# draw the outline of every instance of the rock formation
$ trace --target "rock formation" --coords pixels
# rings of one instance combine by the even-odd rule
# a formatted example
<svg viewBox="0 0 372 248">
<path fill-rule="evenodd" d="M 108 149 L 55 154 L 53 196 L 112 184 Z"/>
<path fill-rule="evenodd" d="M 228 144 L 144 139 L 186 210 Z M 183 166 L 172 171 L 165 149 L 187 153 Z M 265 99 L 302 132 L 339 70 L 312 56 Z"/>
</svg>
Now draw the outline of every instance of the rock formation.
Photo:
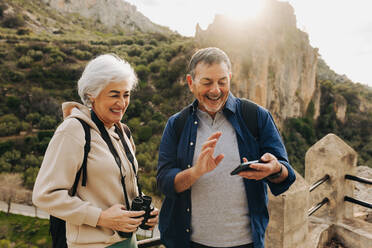
<svg viewBox="0 0 372 248">
<path fill-rule="evenodd" d="M 273 114 L 280 128 L 286 118 L 303 116 L 309 104 L 313 99 L 315 114 L 319 113 L 319 88 L 316 83 L 316 73 L 318 54 L 318 50 L 310 46 L 307 34 L 296 28 L 296 19 L 293 8 L 287 3 L 274 0 L 268 0 L 261 16 L 256 19 L 244 21 L 236 21 L 217 15 L 213 23 L 204 31 L 197 25 L 195 38 L 200 47 L 215 46 L 225 50 L 231 58 L 233 67 L 232 91 L 238 96 L 248 98 L 269 109 Z"/>
<path fill-rule="evenodd" d="M 84 17 L 94 19 L 111 29 L 119 27 L 129 31 L 153 32 L 156 33 L 168 33 L 172 32 L 168 28 L 152 23 L 150 20 L 137 10 L 136 6 L 122 0 L 81 0 L 42 0 L 51 7 L 61 12 L 78 13 Z"/>
</svg>

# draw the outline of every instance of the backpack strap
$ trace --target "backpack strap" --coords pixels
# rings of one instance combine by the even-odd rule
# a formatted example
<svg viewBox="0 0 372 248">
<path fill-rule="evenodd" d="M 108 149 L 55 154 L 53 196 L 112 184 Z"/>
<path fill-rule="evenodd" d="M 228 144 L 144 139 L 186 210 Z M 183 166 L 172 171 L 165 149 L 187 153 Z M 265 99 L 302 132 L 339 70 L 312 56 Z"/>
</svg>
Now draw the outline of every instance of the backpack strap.
<svg viewBox="0 0 372 248">
<path fill-rule="evenodd" d="M 241 112 L 244 122 L 251 133 L 257 141 L 259 137 L 258 126 L 257 114 L 258 106 L 257 104 L 249 100 L 244 98 L 240 98 L 241 104 Z"/>
<path fill-rule="evenodd" d="M 84 129 L 85 135 L 84 155 L 83 161 L 82 165 L 76 175 L 74 183 L 71 192 L 72 196 L 75 195 L 80 177 L 82 171 L 83 176 L 82 179 L 82 186 L 86 187 L 87 175 L 87 160 L 88 154 L 90 150 L 91 135 L 90 130 L 90 126 L 84 121 L 78 118 L 76 118 L 82 125 Z"/>
<path fill-rule="evenodd" d="M 176 134 L 177 140 L 177 144 L 179 143 L 180 137 L 182 133 L 184 127 L 187 119 L 189 117 L 190 111 L 190 107 L 192 105 L 190 105 L 186 107 L 185 107 L 176 118 L 174 124 L 174 126 Z"/>
<path fill-rule="evenodd" d="M 122 124 L 124 131 L 129 139 L 131 138 L 131 132 L 128 126 L 127 125 L 122 123 Z"/>
</svg>

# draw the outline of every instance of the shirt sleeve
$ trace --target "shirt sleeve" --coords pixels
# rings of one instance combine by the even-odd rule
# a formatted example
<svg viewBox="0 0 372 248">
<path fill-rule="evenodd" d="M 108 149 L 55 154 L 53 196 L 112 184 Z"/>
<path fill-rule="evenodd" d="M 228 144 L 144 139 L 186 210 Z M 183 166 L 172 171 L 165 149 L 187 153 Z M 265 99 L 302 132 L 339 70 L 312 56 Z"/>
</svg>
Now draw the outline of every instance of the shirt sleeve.
<svg viewBox="0 0 372 248">
<path fill-rule="evenodd" d="M 82 163 L 84 151 L 83 152 L 85 139 L 83 129 L 77 120 L 68 120 L 69 123 L 63 123 L 57 130 L 50 142 L 47 149 L 33 189 L 33 203 L 40 208 L 54 216 L 58 217 L 76 225 L 87 224 L 95 227 L 101 212 L 100 208 L 94 206 L 90 203 L 82 200 L 76 196 L 70 196 L 69 192 L 74 182 L 76 174 Z M 74 134 L 77 132 L 78 137 L 69 132 L 70 128 L 66 128 L 66 124 L 74 127 Z"/>
<path fill-rule="evenodd" d="M 157 184 L 160 191 L 167 197 L 173 198 L 177 198 L 179 194 L 175 190 L 174 181 L 177 174 L 182 171 L 177 165 L 177 149 L 178 145 L 177 143 L 177 139 L 174 128 L 174 116 L 168 120 L 165 128 L 160 145 L 159 151 L 159 155 L 157 173 Z"/>
<path fill-rule="evenodd" d="M 260 153 L 261 157 L 264 153 L 269 153 L 273 154 L 277 158 L 279 162 L 287 168 L 288 172 L 288 176 L 283 182 L 277 183 L 273 183 L 268 180 L 266 180 L 272 193 L 275 195 L 278 195 L 286 191 L 295 180 L 296 178 L 295 174 L 293 169 L 289 163 L 287 153 L 279 132 L 275 124 L 272 116 L 267 110 L 260 107 L 258 110 L 258 115 L 259 135 Z"/>
</svg>

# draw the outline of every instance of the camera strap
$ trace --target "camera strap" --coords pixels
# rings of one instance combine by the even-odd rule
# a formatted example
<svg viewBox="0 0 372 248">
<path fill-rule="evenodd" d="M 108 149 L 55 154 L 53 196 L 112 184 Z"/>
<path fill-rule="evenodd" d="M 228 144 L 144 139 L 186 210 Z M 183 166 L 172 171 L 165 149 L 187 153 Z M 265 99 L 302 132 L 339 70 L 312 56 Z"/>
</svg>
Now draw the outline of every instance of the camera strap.
<svg viewBox="0 0 372 248">
<path fill-rule="evenodd" d="M 138 191 L 140 196 L 142 196 L 142 193 L 141 188 L 139 182 L 138 174 L 136 171 L 136 169 L 134 163 L 134 157 L 131 151 L 130 150 L 128 145 L 124 138 L 122 130 L 116 125 L 115 126 L 115 131 L 118 135 L 124 148 L 126 155 L 128 159 L 131 164 L 136 178 L 137 186 Z"/>
<path fill-rule="evenodd" d="M 117 164 L 119 168 L 121 177 L 121 182 L 124 194 L 127 210 L 130 210 L 130 205 L 128 195 L 126 190 L 125 181 L 125 176 L 124 176 L 122 171 L 121 160 L 116 150 L 113 145 L 108 133 L 102 122 L 97 116 L 93 110 L 91 110 L 91 117 L 93 121 L 96 125 L 101 133 L 101 136 L 105 142 L 108 146 L 110 151 L 114 157 Z"/>
</svg>

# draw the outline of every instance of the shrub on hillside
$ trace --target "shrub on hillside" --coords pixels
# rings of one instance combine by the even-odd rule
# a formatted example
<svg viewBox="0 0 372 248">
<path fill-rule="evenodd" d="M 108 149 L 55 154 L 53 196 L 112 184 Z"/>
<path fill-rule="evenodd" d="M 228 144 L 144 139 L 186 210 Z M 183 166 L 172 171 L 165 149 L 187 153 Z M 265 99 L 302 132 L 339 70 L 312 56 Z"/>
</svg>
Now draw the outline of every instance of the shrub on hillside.
<svg viewBox="0 0 372 248">
<path fill-rule="evenodd" d="M 31 124 L 27 123 L 29 122 L 21 121 L 20 130 L 23 131 L 31 131 L 32 127 Z"/>
<path fill-rule="evenodd" d="M 17 150 L 13 149 L 13 150 L 5 152 L 0 158 L 0 163 L 1 169 L 0 171 L 5 172 L 14 172 L 16 167 L 16 166 L 20 164 L 21 154 L 21 152 Z"/>
<path fill-rule="evenodd" d="M 40 120 L 39 127 L 41 129 L 53 129 L 55 128 L 57 123 L 56 119 L 52 116 L 46 115 L 47 116 L 42 116 Z"/>
<path fill-rule="evenodd" d="M 39 168 L 37 167 L 28 167 L 23 174 L 23 184 L 27 189 L 31 189 L 32 191 L 38 172 L 39 172 Z M 39 165 L 40 167 L 41 163 L 41 161 Z"/>
<path fill-rule="evenodd" d="M 34 42 L 29 45 L 29 49 L 31 49 L 41 51 L 44 53 L 49 53 L 53 48 L 53 47 L 48 45 L 48 41 L 46 42 Z"/>
<path fill-rule="evenodd" d="M 18 53 L 23 55 L 27 53 L 27 52 L 30 48 L 27 44 L 23 43 L 22 43 L 15 45 L 15 49 Z"/>
<path fill-rule="evenodd" d="M 31 30 L 30 32 L 30 29 L 22 27 L 20 28 L 18 28 L 17 33 L 16 31 L 17 35 L 26 35 L 30 34 Z"/>
<path fill-rule="evenodd" d="M 151 127 L 147 126 L 143 126 L 139 128 L 138 129 L 138 137 L 140 142 L 143 142 L 148 140 L 152 135 L 152 131 Z"/>
<path fill-rule="evenodd" d="M 6 104 L 9 109 L 14 112 L 16 112 L 18 109 L 21 103 L 21 99 L 19 97 L 15 96 L 8 96 L 6 99 Z"/>
<path fill-rule="evenodd" d="M 25 55 L 27 56 L 23 56 L 18 60 L 17 65 L 17 67 L 22 68 L 29 68 L 31 65 L 33 61 L 33 59 L 29 56 Z"/>
<path fill-rule="evenodd" d="M 166 69 L 168 64 L 165 60 L 159 59 L 157 60 L 156 60 L 149 65 L 149 67 L 152 73 L 158 73 L 162 68 Z"/>
<path fill-rule="evenodd" d="M 20 82 L 24 80 L 25 78 L 25 74 L 19 71 L 15 71 L 8 68 L 8 69 L 3 72 L 3 78 L 9 82 L 9 83 Z"/>
<path fill-rule="evenodd" d="M 66 57 L 67 57 L 65 53 L 62 52 L 59 48 L 60 47 L 56 47 L 52 46 L 54 47 L 47 47 L 50 48 L 48 52 L 44 51 L 42 52 L 47 53 L 48 53 L 50 57 L 54 59 L 55 60 L 57 61 L 55 62 L 63 62 Z"/>
<path fill-rule="evenodd" d="M 132 45 L 134 43 L 133 40 L 134 39 L 128 38 L 124 40 L 123 43 L 124 44 L 128 45 Z"/>
<path fill-rule="evenodd" d="M 7 114 L 0 117 L 0 136 L 5 136 L 17 134 L 19 133 L 21 126 L 20 127 L 21 124 L 18 118 L 13 114 Z"/>
<path fill-rule="evenodd" d="M 8 28 L 17 28 L 21 27 L 25 25 L 25 21 L 23 17 L 20 15 L 16 15 L 12 16 L 9 16 L 5 17 L 2 23 L 2 26 Z"/>
<path fill-rule="evenodd" d="M 154 47 L 151 45 L 145 45 L 144 48 L 146 51 L 149 51 L 153 49 Z"/>
<path fill-rule="evenodd" d="M 15 145 L 13 141 L 9 140 L 2 142 L 0 142 L 0 156 L 6 152 L 11 150 L 15 148 L 14 147 Z"/>
<path fill-rule="evenodd" d="M 52 131 L 39 131 L 37 135 L 38 140 L 40 141 L 45 139 L 49 139 L 53 136 L 54 132 Z"/>
<path fill-rule="evenodd" d="M 132 57 L 135 56 L 140 56 L 142 54 L 142 50 L 138 47 L 134 46 L 130 48 L 128 52 L 128 55 Z"/>
<path fill-rule="evenodd" d="M 84 60 L 88 60 L 92 58 L 92 54 L 88 51 L 82 51 L 78 49 L 74 49 L 72 52 L 72 53 L 77 59 Z"/>
<path fill-rule="evenodd" d="M 27 75 L 27 78 L 34 81 L 41 82 L 45 81 L 44 74 L 44 70 L 42 66 L 43 65 L 37 64 L 33 64 L 32 66 L 31 64 L 31 69 L 29 71 Z"/>
<path fill-rule="evenodd" d="M 150 69 L 146 66 L 142 64 L 141 64 L 137 66 L 136 65 L 135 70 L 138 76 L 141 81 L 147 81 L 148 76 L 150 72 Z"/>
<path fill-rule="evenodd" d="M 136 39 L 135 43 L 141 46 L 143 46 L 145 44 L 144 40 L 139 38 L 140 39 Z"/>
<path fill-rule="evenodd" d="M 28 50 L 27 55 L 28 56 L 29 56 L 35 61 L 40 61 L 43 57 L 43 52 L 39 50 L 35 50 L 31 49 L 32 50 Z"/>
<path fill-rule="evenodd" d="M 158 43 L 155 39 L 151 39 L 149 43 L 150 45 L 157 46 L 158 44 Z"/>
</svg>

